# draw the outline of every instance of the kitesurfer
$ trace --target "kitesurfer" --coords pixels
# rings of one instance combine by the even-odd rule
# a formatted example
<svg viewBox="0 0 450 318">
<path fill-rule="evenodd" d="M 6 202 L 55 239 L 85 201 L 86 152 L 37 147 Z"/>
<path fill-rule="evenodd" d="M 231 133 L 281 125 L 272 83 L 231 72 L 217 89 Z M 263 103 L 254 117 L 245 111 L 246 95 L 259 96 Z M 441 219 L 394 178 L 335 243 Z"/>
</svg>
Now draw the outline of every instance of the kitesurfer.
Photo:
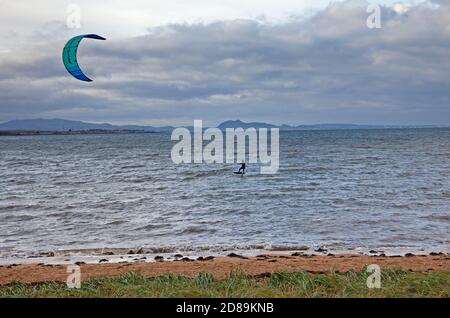
<svg viewBox="0 0 450 318">
<path fill-rule="evenodd" d="M 246 164 L 243 160 L 241 163 L 241 167 L 239 169 L 238 173 L 240 173 L 245 174 Z"/>
</svg>

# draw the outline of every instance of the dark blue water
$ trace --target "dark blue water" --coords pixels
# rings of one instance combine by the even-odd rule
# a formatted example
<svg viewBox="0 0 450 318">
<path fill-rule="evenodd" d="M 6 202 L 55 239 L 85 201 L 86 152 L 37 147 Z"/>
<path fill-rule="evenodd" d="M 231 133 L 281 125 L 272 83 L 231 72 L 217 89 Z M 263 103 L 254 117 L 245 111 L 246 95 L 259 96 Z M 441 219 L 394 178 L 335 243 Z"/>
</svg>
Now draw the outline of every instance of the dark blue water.
<svg viewBox="0 0 450 318">
<path fill-rule="evenodd" d="M 447 249 L 450 239 L 450 129 L 387 129 L 383 130 L 350 130 L 282 132 L 280 138 L 280 169 L 277 175 L 260 175 L 258 165 L 250 165 L 247 175 L 242 178 L 233 174 L 238 166 L 227 164 L 174 165 L 170 158 L 171 147 L 170 134 L 0 137 L 0 258 L 11 258 L 52 250 L 147 246 L 152 247 L 169 247 L 174 246 L 215 248 L 235 244 L 251 247 L 258 244 L 297 245 L 323 245 L 336 249 L 361 247 L 380 248 L 434 248 Z"/>
</svg>

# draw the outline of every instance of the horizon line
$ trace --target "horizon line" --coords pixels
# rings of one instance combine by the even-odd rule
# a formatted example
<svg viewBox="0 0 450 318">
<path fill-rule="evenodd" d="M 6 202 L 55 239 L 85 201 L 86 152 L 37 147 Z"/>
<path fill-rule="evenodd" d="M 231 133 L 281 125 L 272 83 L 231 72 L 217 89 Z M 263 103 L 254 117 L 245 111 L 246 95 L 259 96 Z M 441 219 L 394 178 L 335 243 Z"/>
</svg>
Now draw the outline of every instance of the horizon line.
<svg viewBox="0 0 450 318">
<path fill-rule="evenodd" d="M 227 122 L 241 122 L 245 124 L 265 124 L 279 127 L 284 126 L 296 127 L 307 126 L 334 125 L 352 125 L 356 126 L 389 127 L 450 127 L 450 123 L 448 124 L 419 124 L 415 123 L 407 124 L 394 124 L 390 123 L 378 124 L 354 123 L 348 122 L 329 122 L 311 123 L 289 124 L 283 123 L 279 124 L 269 123 L 271 122 L 253 120 L 247 121 L 240 119 L 227 119 L 222 121 L 215 126 L 204 126 L 214 128 L 223 124 Z M 131 126 L 152 127 L 156 128 L 171 127 L 186 127 L 186 125 L 180 125 L 168 124 L 164 125 L 146 124 L 131 123 L 121 124 L 115 124 L 108 122 L 76 120 L 74 119 L 67 119 L 56 117 L 48 118 L 39 117 L 35 118 L 15 119 L 0 122 L 0 126 L 1 125 L 16 121 L 50 120 L 54 120 L 69 121 L 77 122 L 85 124 L 104 125 L 119 126 Z"/>
</svg>

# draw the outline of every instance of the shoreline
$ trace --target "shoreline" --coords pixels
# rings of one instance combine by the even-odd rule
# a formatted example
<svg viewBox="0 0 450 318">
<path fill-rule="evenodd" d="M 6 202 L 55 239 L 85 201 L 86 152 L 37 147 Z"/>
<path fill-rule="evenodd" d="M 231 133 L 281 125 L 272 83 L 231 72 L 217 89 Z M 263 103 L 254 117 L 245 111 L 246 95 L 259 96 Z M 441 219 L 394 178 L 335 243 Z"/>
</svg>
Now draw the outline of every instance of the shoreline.
<svg viewBox="0 0 450 318">
<path fill-rule="evenodd" d="M 335 254 L 329 253 L 325 255 L 309 254 L 298 252 L 289 254 L 267 253 L 254 256 L 247 256 L 231 253 L 227 256 L 193 258 L 180 255 L 172 260 L 166 260 L 159 258 L 151 260 L 143 256 L 139 259 L 131 261 L 125 260 L 115 263 L 110 263 L 105 259 L 99 263 L 91 263 L 79 262 L 63 264 L 51 264 L 39 263 L 0 265 L 0 285 L 6 285 L 16 283 L 32 284 L 55 281 L 60 282 L 65 282 L 68 276 L 66 267 L 73 263 L 80 266 L 82 281 L 94 278 L 108 278 L 117 277 L 128 272 L 135 272 L 147 277 L 156 277 L 168 274 L 179 275 L 189 277 L 194 277 L 203 272 L 211 273 L 216 279 L 224 279 L 234 272 L 241 272 L 253 277 L 262 277 L 269 276 L 275 272 L 296 272 L 303 271 L 311 273 L 341 273 L 364 270 L 369 264 L 376 264 L 385 269 L 400 269 L 413 272 L 450 272 L 450 253 L 433 253 L 433 255 L 418 255 L 408 254 L 404 256 L 395 255 L 389 256 L 382 254 L 367 255 L 361 254 Z"/>
<path fill-rule="evenodd" d="M 293 253 L 298 253 L 308 255 L 349 254 L 374 256 L 378 255 L 383 256 L 396 256 L 415 255 L 420 256 L 442 254 L 450 254 L 450 249 L 444 247 L 424 248 L 402 247 L 395 248 L 389 247 L 378 247 L 374 248 L 364 247 L 346 247 L 338 248 L 325 245 L 303 245 L 237 244 L 235 245 L 199 246 L 195 247 L 183 246 L 139 247 L 114 247 L 92 248 L 79 248 L 52 250 L 45 252 L 37 252 L 26 255 L 7 257 L 0 257 L 0 265 L 44 263 L 50 265 L 67 265 L 79 262 L 91 264 L 101 263 L 100 261 L 109 263 L 132 262 L 143 260 L 151 261 L 155 258 L 162 258 L 167 261 L 172 261 L 177 259 L 173 256 L 182 254 L 185 257 L 196 259 L 200 257 L 223 257 L 229 254 L 237 254 L 248 257 L 256 256 L 260 254 L 274 254 L 289 255 Z"/>
<path fill-rule="evenodd" d="M 394 257 L 405 256 L 423 256 L 450 255 L 450 249 L 444 248 L 408 248 L 404 247 L 398 248 L 365 248 L 361 247 L 349 248 L 334 248 L 321 245 L 314 246 L 298 245 L 235 245 L 199 246 L 194 248 L 179 246 L 123 248 L 124 247 L 96 248 L 82 248 L 53 250 L 46 252 L 38 252 L 27 255 L 0 258 L 0 266 L 16 265 L 37 264 L 42 263 L 48 265 L 67 265 L 74 264 L 78 262 L 87 264 L 137 262 L 144 260 L 150 262 L 160 259 L 167 261 L 173 261 L 177 260 L 176 254 L 193 259 L 211 257 L 224 257 L 230 254 L 236 254 L 248 257 L 252 257 L 263 254 L 272 255 L 284 255 L 289 256 L 294 253 L 306 255 L 341 255 L 345 254 L 354 255 L 381 256 Z"/>
</svg>

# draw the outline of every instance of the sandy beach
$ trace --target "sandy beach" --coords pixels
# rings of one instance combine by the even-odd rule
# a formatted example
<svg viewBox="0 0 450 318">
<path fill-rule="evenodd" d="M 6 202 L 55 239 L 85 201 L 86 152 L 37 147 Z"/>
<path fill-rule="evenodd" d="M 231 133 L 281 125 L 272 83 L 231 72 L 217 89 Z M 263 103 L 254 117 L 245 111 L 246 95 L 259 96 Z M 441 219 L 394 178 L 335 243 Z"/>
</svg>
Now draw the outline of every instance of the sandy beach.
<svg viewBox="0 0 450 318">
<path fill-rule="evenodd" d="M 147 277 L 154 277 L 166 274 L 176 274 L 192 278 L 202 272 L 208 272 L 218 279 L 226 278 L 231 272 L 240 271 L 254 277 L 261 277 L 268 276 L 274 272 L 291 272 L 304 271 L 312 273 L 339 273 L 364 270 L 367 265 L 376 264 L 382 268 L 399 269 L 415 272 L 439 272 L 450 271 L 450 255 L 442 253 L 433 253 L 433 255 L 377 256 L 354 254 L 330 255 L 308 255 L 304 254 L 296 255 L 267 254 L 250 257 L 246 257 L 234 254 L 230 256 L 196 260 L 186 258 L 173 261 L 155 261 L 127 262 L 110 264 L 106 263 L 96 264 L 80 264 L 82 280 L 86 280 L 91 278 L 116 277 L 128 272 L 135 272 Z M 65 282 L 67 278 L 67 265 L 51 265 L 41 264 L 14 264 L 0 266 L 0 285 L 5 285 L 13 283 L 36 283 L 52 281 L 58 281 Z"/>
</svg>

